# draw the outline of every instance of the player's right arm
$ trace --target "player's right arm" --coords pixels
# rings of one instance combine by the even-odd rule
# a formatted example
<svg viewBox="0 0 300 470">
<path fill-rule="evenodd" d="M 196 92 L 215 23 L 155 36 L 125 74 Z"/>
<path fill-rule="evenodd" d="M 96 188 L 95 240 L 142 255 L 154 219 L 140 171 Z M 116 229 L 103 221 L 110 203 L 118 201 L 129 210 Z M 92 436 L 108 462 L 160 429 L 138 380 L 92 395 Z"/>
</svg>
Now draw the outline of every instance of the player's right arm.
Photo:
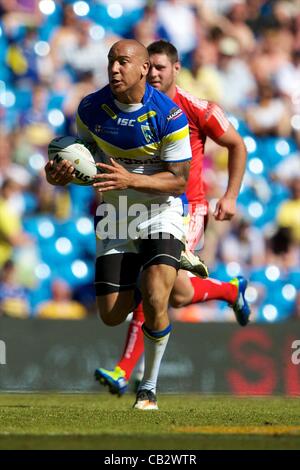
<svg viewBox="0 0 300 470">
<path fill-rule="evenodd" d="M 215 139 L 215 142 L 228 149 L 228 181 L 226 190 L 223 196 L 218 201 L 214 215 L 217 220 L 229 220 L 236 214 L 236 204 L 245 170 L 247 157 L 247 151 L 243 140 L 231 124 L 223 136 Z"/>
<path fill-rule="evenodd" d="M 203 127 L 205 132 L 214 142 L 223 147 L 227 148 L 228 152 L 228 181 L 226 190 L 224 194 L 218 201 L 214 214 L 215 220 L 229 220 L 236 214 L 236 204 L 245 170 L 247 157 L 247 152 L 246 147 L 242 138 L 229 121 L 222 110 L 217 104 L 210 102 L 205 113 L 205 119 L 203 123 Z"/>
</svg>

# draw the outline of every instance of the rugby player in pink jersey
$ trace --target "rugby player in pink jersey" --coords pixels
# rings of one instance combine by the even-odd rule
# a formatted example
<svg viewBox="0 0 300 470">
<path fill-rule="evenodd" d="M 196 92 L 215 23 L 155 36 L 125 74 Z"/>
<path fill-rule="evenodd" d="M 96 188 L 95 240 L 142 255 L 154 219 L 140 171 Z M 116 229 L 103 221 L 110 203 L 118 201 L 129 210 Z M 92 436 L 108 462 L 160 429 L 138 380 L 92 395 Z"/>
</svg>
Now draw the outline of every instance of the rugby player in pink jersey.
<svg viewBox="0 0 300 470">
<path fill-rule="evenodd" d="M 189 222 L 187 233 L 186 253 L 182 259 L 184 269 L 193 271 L 193 252 L 197 251 L 203 247 L 204 237 L 204 232 L 208 216 L 208 203 L 206 199 L 202 174 L 203 170 L 204 148 L 207 137 L 211 138 L 214 142 L 228 150 L 228 183 L 226 191 L 217 203 L 213 216 L 217 221 L 230 220 L 236 213 L 236 203 L 245 169 L 247 154 L 243 140 L 226 117 L 223 110 L 215 103 L 196 98 L 176 85 L 176 77 L 180 69 L 180 64 L 176 48 L 169 42 L 161 40 L 153 43 L 148 47 L 150 58 L 150 69 L 147 79 L 152 86 L 169 96 L 185 113 L 189 122 L 192 159 L 186 191 L 186 197 L 188 202 Z M 245 278 L 241 276 L 225 282 L 209 278 L 204 279 L 196 276 L 190 277 L 186 270 L 181 269 L 178 273 L 170 299 L 170 305 L 176 308 L 190 304 L 212 300 L 224 300 L 232 307 L 238 322 L 241 326 L 246 326 L 249 320 L 250 309 L 245 297 L 247 282 Z M 134 312 L 129 326 L 123 354 L 114 370 L 108 370 L 101 368 L 96 369 L 95 374 L 96 379 L 103 385 L 107 385 L 111 393 L 121 395 L 126 391 L 132 372 L 143 352 L 143 333 L 141 327 L 144 321 L 142 301 Z M 145 396 L 144 410 L 148 408 L 148 400 Z"/>
</svg>

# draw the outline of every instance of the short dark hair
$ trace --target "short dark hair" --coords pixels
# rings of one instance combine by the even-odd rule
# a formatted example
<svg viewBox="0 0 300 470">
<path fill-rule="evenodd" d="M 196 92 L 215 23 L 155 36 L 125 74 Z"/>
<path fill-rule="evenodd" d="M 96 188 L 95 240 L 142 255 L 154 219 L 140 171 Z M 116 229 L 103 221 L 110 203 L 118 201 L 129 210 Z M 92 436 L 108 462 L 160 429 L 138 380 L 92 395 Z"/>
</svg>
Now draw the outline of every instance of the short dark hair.
<svg viewBox="0 0 300 470">
<path fill-rule="evenodd" d="M 163 40 L 159 40 L 150 44 L 147 48 L 149 55 L 150 56 L 154 54 L 165 54 L 169 58 L 172 63 L 179 62 L 179 57 L 178 52 L 175 46 L 171 43 L 167 41 Z"/>
</svg>

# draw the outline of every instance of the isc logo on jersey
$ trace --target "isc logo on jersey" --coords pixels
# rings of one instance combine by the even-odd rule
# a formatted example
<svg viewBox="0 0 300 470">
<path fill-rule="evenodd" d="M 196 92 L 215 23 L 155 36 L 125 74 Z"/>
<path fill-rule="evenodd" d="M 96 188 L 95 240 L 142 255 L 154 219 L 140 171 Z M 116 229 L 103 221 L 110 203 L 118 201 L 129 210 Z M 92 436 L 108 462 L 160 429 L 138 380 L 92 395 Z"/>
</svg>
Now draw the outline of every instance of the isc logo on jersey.
<svg viewBox="0 0 300 470">
<path fill-rule="evenodd" d="M 117 124 L 123 126 L 127 126 L 134 127 L 134 125 L 136 121 L 135 119 L 119 118 L 117 120 Z"/>
</svg>

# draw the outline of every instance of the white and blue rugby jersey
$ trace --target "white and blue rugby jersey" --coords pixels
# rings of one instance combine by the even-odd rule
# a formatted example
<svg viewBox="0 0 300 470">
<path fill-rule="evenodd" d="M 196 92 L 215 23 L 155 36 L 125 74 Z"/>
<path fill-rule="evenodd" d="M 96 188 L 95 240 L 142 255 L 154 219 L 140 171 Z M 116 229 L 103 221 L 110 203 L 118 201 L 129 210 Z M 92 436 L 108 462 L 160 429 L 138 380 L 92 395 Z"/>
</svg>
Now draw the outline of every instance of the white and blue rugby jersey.
<svg viewBox="0 0 300 470">
<path fill-rule="evenodd" d="M 130 172 L 151 175 L 164 170 L 163 162 L 182 162 L 191 159 L 191 153 L 188 122 L 181 109 L 165 95 L 147 84 L 141 107 L 135 107 L 131 111 L 129 105 L 123 105 L 121 110 L 108 85 L 102 89 L 85 97 L 79 105 L 77 116 L 77 126 L 79 135 L 84 141 L 95 142 L 104 155 L 104 161 L 109 162 L 108 158 L 112 157 Z M 159 195 L 130 190 L 120 191 L 111 191 L 103 193 L 104 201 L 116 204 L 120 195 L 127 195 L 129 204 L 140 202 L 147 203 L 156 203 L 171 202 L 175 198 L 164 194 Z"/>
</svg>

